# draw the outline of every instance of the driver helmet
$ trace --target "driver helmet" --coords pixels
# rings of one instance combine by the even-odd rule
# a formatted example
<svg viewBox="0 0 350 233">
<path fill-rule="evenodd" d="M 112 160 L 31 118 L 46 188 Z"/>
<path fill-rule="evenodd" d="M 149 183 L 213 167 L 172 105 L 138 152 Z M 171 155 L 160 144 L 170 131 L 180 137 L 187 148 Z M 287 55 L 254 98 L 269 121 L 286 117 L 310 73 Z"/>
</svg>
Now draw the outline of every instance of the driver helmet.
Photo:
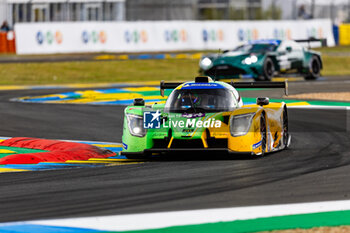
<svg viewBox="0 0 350 233">
<path fill-rule="evenodd" d="M 196 94 L 191 94 L 190 93 L 183 95 L 181 98 L 181 107 L 184 108 L 191 108 L 192 104 L 194 105 L 192 106 L 198 106 L 200 103 L 200 97 Z"/>
</svg>

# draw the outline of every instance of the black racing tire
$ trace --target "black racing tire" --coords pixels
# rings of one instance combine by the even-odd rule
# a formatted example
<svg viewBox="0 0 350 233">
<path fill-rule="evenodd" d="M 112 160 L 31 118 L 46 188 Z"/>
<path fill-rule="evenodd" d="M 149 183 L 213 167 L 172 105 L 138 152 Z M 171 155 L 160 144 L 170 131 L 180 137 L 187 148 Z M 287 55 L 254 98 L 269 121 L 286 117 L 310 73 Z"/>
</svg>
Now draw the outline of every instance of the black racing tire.
<svg viewBox="0 0 350 233">
<path fill-rule="evenodd" d="M 312 56 L 309 63 L 309 69 L 308 73 L 305 77 L 306 80 L 314 80 L 320 77 L 321 66 L 320 61 L 317 56 Z"/>
<path fill-rule="evenodd" d="M 289 138 L 288 120 L 288 117 L 287 108 L 285 107 L 283 111 L 282 122 L 282 127 L 283 133 L 282 131 L 283 136 L 282 140 L 283 140 L 282 142 L 284 146 L 285 149 L 288 148 Z"/>
<path fill-rule="evenodd" d="M 148 157 L 148 156 L 142 153 L 127 153 L 125 154 L 121 154 L 121 155 L 126 157 L 128 159 L 147 159 Z"/>
<path fill-rule="evenodd" d="M 272 77 L 274 76 L 275 68 L 274 64 L 271 58 L 269 57 L 267 57 L 264 62 L 262 69 L 263 73 L 257 79 L 257 81 L 271 81 Z"/>
<path fill-rule="evenodd" d="M 262 139 L 261 137 L 261 142 L 262 152 L 260 156 L 264 156 L 265 154 L 265 152 L 267 144 L 267 132 L 266 121 L 265 114 L 261 114 L 260 121 L 260 131 L 261 135 Z"/>
</svg>

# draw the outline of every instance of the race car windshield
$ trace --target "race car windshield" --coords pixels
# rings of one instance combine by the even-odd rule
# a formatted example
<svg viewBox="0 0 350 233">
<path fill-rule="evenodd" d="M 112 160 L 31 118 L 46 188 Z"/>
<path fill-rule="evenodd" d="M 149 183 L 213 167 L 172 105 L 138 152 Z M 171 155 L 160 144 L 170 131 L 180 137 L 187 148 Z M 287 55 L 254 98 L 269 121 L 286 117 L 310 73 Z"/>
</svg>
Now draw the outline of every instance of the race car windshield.
<svg viewBox="0 0 350 233">
<path fill-rule="evenodd" d="M 165 112 L 174 112 L 178 113 L 189 112 L 193 113 L 200 112 L 218 112 L 231 111 L 238 106 L 238 103 L 232 92 L 225 89 L 187 89 L 189 90 L 180 89 L 172 92 L 167 101 L 165 105 Z"/>
<path fill-rule="evenodd" d="M 272 44 L 248 44 L 240 46 L 233 50 L 233 51 L 246 52 L 252 53 L 253 52 L 257 53 L 259 52 L 263 52 L 274 51 L 276 49 L 276 45 Z"/>
</svg>

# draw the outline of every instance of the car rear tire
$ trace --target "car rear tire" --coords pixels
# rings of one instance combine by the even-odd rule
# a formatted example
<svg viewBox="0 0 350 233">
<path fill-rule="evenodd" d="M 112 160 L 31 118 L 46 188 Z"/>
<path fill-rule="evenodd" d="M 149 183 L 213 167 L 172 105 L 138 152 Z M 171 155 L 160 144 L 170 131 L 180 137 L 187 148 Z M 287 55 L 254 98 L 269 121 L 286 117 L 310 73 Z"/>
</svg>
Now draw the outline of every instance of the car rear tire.
<svg viewBox="0 0 350 233">
<path fill-rule="evenodd" d="M 313 56 L 310 60 L 309 67 L 309 72 L 305 77 L 306 80 L 314 80 L 320 77 L 321 65 L 319 59 L 318 60 L 317 56 Z"/>
<path fill-rule="evenodd" d="M 262 114 L 260 120 L 260 128 L 261 138 L 261 142 L 262 152 L 260 156 L 264 156 L 265 154 L 266 147 L 267 143 L 267 132 L 266 123 L 266 119 L 264 114 Z"/>
<path fill-rule="evenodd" d="M 283 113 L 282 123 L 283 136 L 282 140 L 283 140 L 282 142 L 284 146 L 284 148 L 288 148 L 290 140 L 290 137 L 288 127 L 288 118 L 287 109 L 285 106 Z"/>
<path fill-rule="evenodd" d="M 131 153 L 121 154 L 124 156 L 128 159 L 147 159 L 148 157 L 148 156 L 141 152 L 139 153 L 135 152 L 137 153 Z"/>
<path fill-rule="evenodd" d="M 272 78 L 274 74 L 275 70 L 274 64 L 271 58 L 267 57 L 264 62 L 263 67 L 263 74 L 260 76 L 259 76 L 257 80 L 260 81 L 271 81 Z"/>
</svg>

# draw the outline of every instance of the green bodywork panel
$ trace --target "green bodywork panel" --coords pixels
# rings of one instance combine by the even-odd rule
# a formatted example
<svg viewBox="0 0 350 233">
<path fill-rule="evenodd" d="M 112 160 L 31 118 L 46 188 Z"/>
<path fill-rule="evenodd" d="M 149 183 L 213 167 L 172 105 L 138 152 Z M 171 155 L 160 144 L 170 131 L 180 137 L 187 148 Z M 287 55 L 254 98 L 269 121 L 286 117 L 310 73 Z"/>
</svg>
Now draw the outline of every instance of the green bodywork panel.
<svg viewBox="0 0 350 233">
<path fill-rule="evenodd" d="M 201 113 L 199 117 L 195 117 L 193 113 L 191 118 L 190 114 L 172 113 L 168 113 L 164 112 L 164 104 L 155 104 L 151 107 L 142 107 L 128 106 L 125 110 L 125 114 L 131 114 L 135 115 L 142 116 L 144 111 L 155 111 L 160 110 L 161 114 L 161 121 L 162 123 L 160 129 L 147 129 L 146 135 L 143 137 L 134 136 L 130 134 L 127 124 L 128 124 L 126 116 L 124 119 L 124 124 L 122 142 L 123 140 L 124 150 L 126 152 L 139 152 L 144 150 L 149 149 L 154 147 L 155 140 L 160 139 L 166 139 L 170 140 L 170 136 L 174 139 L 184 140 L 193 139 L 201 139 L 202 135 L 206 129 L 205 127 L 195 127 L 198 121 L 206 122 L 214 125 L 216 120 L 223 121 L 223 113 Z M 189 127 L 185 127 L 188 121 L 190 122 Z M 179 122 L 184 122 L 184 125 L 179 125 Z"/>
</svg>

